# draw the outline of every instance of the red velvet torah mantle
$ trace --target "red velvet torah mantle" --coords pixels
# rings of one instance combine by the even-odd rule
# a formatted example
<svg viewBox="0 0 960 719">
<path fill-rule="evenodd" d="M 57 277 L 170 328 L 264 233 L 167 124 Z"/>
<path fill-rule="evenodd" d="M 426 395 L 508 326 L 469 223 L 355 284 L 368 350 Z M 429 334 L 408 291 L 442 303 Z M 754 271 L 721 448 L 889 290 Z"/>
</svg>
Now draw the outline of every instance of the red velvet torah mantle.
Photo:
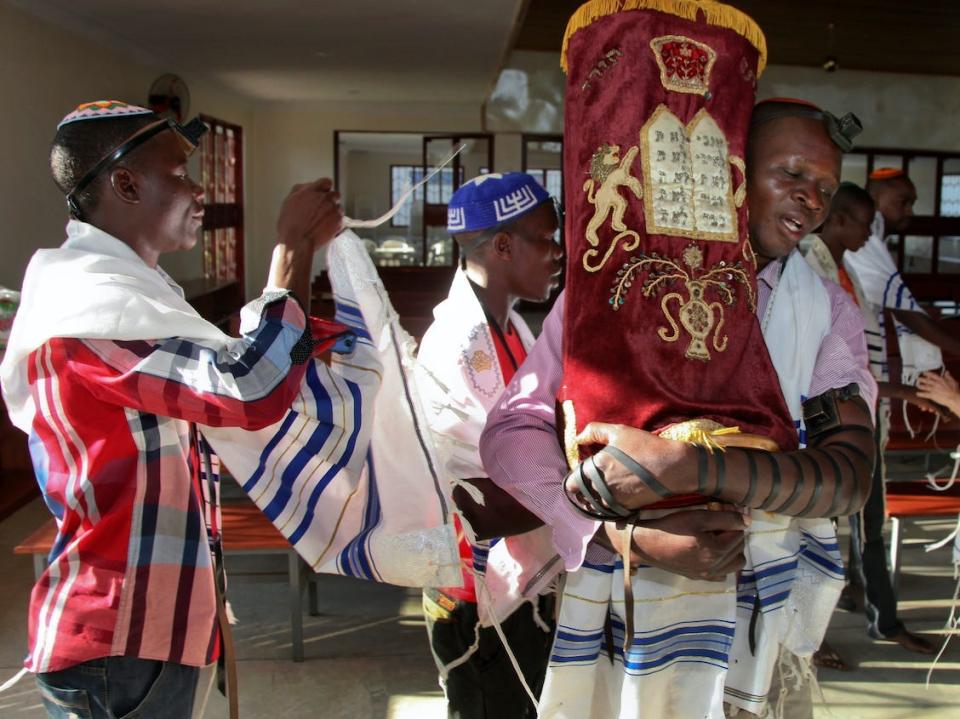
<svg viewBox="0 0 960 719">
<path fill-rule="evenodd" d="M 570 439 L 590 421 L 621 423 L 652 431 L 700 417 L 774 440 L 782 450 L 796 447 L 797 436 L 766 349 L 756 314 L 756 265 L 748 240 L 744 155 L 757 78 L 765 59 L 765 40 L 751 18 L 722 3 L 688 0 L 595 0 L 582 6 L 567 25 L 564 59 L 567 72 L 564 147 L 567 267 L 563 345 L 563 381 L 558 399 L 563 402 L 568 459 L 580 458 Z"/>
</svg>

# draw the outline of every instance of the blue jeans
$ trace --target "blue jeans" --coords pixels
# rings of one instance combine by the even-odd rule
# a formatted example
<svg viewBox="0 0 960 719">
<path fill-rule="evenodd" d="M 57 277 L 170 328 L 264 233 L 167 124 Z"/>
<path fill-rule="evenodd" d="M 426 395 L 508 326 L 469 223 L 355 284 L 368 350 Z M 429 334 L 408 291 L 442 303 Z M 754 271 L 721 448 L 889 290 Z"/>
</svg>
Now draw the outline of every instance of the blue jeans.
<svg viewBox="0 0 960 719">
<path fill-rule="evenodd" d="M 36 679 L 48 716 L 52 719 L 190 719 L 199 675 L 199 668 L 172 663 L 128 657 L 108 657 L 82 663 L 60 671 L 36 674 Z"/>
</svg>

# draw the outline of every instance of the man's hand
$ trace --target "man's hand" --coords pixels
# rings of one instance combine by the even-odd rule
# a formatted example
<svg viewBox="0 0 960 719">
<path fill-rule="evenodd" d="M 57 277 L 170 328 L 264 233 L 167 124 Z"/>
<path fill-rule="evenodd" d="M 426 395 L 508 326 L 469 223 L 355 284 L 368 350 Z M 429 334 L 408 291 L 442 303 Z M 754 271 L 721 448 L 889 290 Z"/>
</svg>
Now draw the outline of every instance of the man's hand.
<svg viewBox="0 0 960 719">
<path fill-rule="evenodd" d="M 298 245 L 306 241 L 311 250 L 315 251 L 327 244 L 341 231 L 343 222 L 343 211 L 340 205 L 340 194 L 333 190 L 333 183 L 328 177 L 309 183 L 295 185 L 282 204 L 277 224 L 278 240 L 283 245 Z"/>
<path fill-rule="evenodd" d="M 960 385 L 954 377 L 948 372 L 943 375 L 933 372 L 926 372 L 919 377 L 917 383 L 917 397 L 928 400 L 949 408 L 956 414 L 960 415 Z"/>
<path fill-rule="evenodd" d="M 306 313 L 310 311 L 310 286 L 314 252 L 328 244 L 342 230 L 343 212 L 339 205 L 340 195 L 333 190 L 331 179 L 324 178 L 314 182 L 294 186 L 281 207 L 277 225 L 278 239 L 272 257 L 267 281 L 269 286 L 290 290 L 300 301 Z"/>
<path fill-rule="evenodd" d="M 680 510 L 661 518 L 643 522 L 634 529 L 630 564 L 647 564 L 694 579 L 718 581 L 744 567 L 745 530 L 750 518 L 737 511 L 712 511 L 704 509 Z M 609 521 L 599 530 L 609 542 L 600 541 L 619 552 L 625 533 Z"/>
<path fill-rule="evenodd" d="M 593 422 L 588 424 L 576 439 L 578 445 L 613 445 L 628 455 L 645 468 L 662 484 L 675 494 L 689 493 L 695 490 L 697 479 L 697 460 L 693 449 L 685 443 L 664 439 L 645 431 L 623 425 Z M 608 454 L 604 453 L 595 458 L 596 464 L 602 471 L 615 500 L 628 509 L 638 509 L 661 500 L 661 496 L 623 465 Z M 579 496 L 573 478 L 568 478 L 565 490 L 572 496 Z"/>
</svg>

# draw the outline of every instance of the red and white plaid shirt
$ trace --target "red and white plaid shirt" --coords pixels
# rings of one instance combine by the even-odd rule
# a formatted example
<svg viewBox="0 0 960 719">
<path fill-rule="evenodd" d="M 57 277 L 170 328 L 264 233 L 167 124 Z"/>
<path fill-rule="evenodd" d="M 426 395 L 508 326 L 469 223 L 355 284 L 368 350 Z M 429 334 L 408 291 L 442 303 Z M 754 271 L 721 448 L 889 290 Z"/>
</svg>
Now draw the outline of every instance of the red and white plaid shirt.
<svg viewBox="0 0 960 719">
<path fill-rule="evenodd" d="M 224 346 L 179 338 L 150 341 L 119 341 L 54 338 L 29 355 L 29 385 L 36 410 L 30 440 L 36 473 L 47 505 L 57 518 L 58 533 L 48 567 L 33 589 L 29 613 L 29 653 L 25 666 L 36 672 L 56 671 L 95 658 L 119 655 L 202 666 L 217 658 L 216 605 L 211 557 L 201 491 L 191 469 L 191 423 L 258 429 L 280 419 L 297 393 L 308 359 L 324 347 L 314 346 L 301 306 L 287 293 L 269 293 L 245 308 L 260 315 L 257 327 Z"/>
</svg>

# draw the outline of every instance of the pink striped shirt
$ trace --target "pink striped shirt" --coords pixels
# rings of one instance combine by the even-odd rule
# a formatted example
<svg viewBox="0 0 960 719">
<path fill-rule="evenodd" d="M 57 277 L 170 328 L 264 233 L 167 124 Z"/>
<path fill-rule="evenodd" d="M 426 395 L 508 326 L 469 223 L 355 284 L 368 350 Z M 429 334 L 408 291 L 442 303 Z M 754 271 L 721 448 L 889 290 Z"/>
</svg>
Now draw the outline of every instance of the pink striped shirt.
<svg viewBox="0 0 960 719">
<path fill-rule="evenodd" d="M 567 467 L 563 450 L 557 439 L 555 408 L 557 392 L 562 380 L 562 355 L 561 350 L 564 298 L 562 293 L 544 323 L 542 332 L 527 358 L 489 414 L 480 444 L 481 457 L 491 479 L 552 528 L 555 548 L 564 560 L 567 570 L 576 570 L 584 561 L 603 562 L 611 557 L 609 552 L 591 541 L 600 524 L 580 514 L 574 509 L 561 490 Z M 831 329 L 820 345 L 808 396 L 816 396 L 831 389 L 857 383 L 866 402 L 873 408 L 876 401 L 876 384 L 869 371 L 863 321 L 860 311 L 841 288 L 829 280 L 823 279 L 832 307 Z M 779 281 L 780 262 L 772 262 L 758 273 L 758 318 L 763 316 L 772 293 Z M 803 261 L 798 255 L 792 261 Z"/>
</svg>

